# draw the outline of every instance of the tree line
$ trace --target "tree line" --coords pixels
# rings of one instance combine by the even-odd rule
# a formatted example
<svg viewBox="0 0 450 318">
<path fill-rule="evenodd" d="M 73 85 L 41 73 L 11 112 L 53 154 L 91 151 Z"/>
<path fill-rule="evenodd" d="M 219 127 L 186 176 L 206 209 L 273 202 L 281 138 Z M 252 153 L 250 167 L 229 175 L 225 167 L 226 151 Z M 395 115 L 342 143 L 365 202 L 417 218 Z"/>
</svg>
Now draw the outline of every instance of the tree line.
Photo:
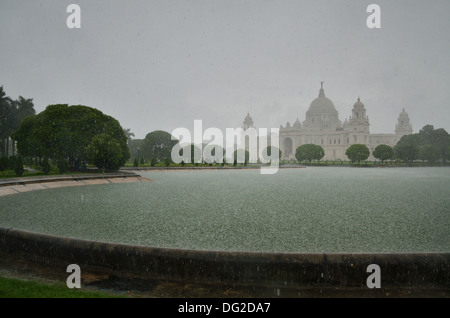
<svg viewBox="0 0 450 318">
<path fill-rule="evenodd" d="M 33 99 L 27 98 L 20 96 L 15 100 L 6 95 L 3 86 L 0 86 L 0 158 L 8 158 L 16 153 L 15 144 L 11 138 L 12 134 L 19 128 L 22 121 L 27 117 L 35 114 Z"/>
<path fill-rule="evenodd" d="M 60 172 L 71 170 L 84 170 L 87 164 L 92 164 L 104 171 L 117 169 L 124 165 L 130 158 L 134 158 L 134 165 L 149 163 L 153 165 L 162 161 L 167 165 L 171 165 L 171 151 L 178 141 L 173 139 L 170 133 L 160 130 L 148 133 L 144 139 L 133 139 L 134 135 L 129 129 L 123 129 L 117 120 L 92 107 L 80 105 L 70 106 L 66 104 L 50 105 L 41 113 L 36 114 L 32 99 L 19 96 L 17 100 L 8 97 L 1 85 L 0 90 L 0 170 L 8 169 L 15 170 L 19 173 L 23 172 L 22 157 L 31 160 L 47 174 L 50 169 L 50 163 L 55 164 Z M 419 160 L 430 162 L 440 161 L 445 164 L 450 155 L 450 136 L 443 128 L 436 129 L 431 125 L 426 125 L 418 133 L 404 136 L 394 147 L 380 145 L 375 148 L 372 155 L 383 163 L 387 160 L 397 159 L 407 162 Z M 324 150 L 320 145 L 307 144 L 296 148 L 295 158 L 299 161 L 320 161 L 325 155 Z M 370 152 L 366 145 L 354 144 L 347 149 L 346 154 L 351 162 L 360 162 L 368 159 Z M 186 145 L 182 151 L 191 148 L 191 162 L 194 162 L 194 154 L 206 149 L 204 144 L 201 150 L 193 145 Z M 247 151 L 245 157 L 245 165 L 249 156 Z M 270 157 L 271 146 L 266 151 Z M 281 150 L 277 149 L 279 156 L 282 157 Z M 16 154 L 16 143 L 18 156 L 10 156 Z M 238 154 L 234 153 L 235 162 Z"/>
<path fill-rule="evenodd" d="M 403 136 L 397 144 L 393 147 L 382 144 L 377 146 L 372 153 L 373 157 L 381 161 L 382 165 L 387 160 L 397 159 L 406 162 L 412 162 L 418 160 L 425 161 L 430 163 L 439 162 L 445 164 L 450 155 L 450 135 L 442 128 L 436 129 L 431 125 L 426 125 L 421 129 L 419 133 Z M 312 144 L 305 144 L 296 149 L 295 157 L 299 162 L 316 160 L 319 162 L 325 155 L 323 148 L 321 146 Z M 370 155 L 370 150 L 365 144 L 355 144 L 346 149 L 346 155 L 352 163 L 364 161 L 368 159 Z"/>
<path fill-rule="evenodd" d="M 179 141 L 175 139 L 174 141 L 171 134 L 165 131 L 159 130 L 148 133 L 144 139 L 132 139 L 133 134 L 127 128 L 125 133 L 129 136 L 128 143 L 130 153 L 134 166 L 149 164 L 153 166 L 158 163 L 162 162 L 167 165 L 172 164 L 171 153 L 173 148 Z M 180 155 L 189 149 L 191 156 L 190 163 L 195 163 L 196 154 L 200 157 L 205 153 L 203 163 L 213 164 L 214 163 L 225 163 L 225 157 L 226 153 L 225 149 L 222 149 L 223 156 L 223 160 L 217 162 L 213 162 L 214 160 L 209 158 L 209 155 L 215 156 L 215 151 L 221 146 L 213 145 L 201 145 L 201 147 L 192 144 L 182 146 L 180 151 Z M 244 166 L 249 162 L 249 152 L 244 150 Z M 236 150 L 233 154 L 234 161 L 233 164 L 236 165 L 238 155 Z M 266 148 L 267 156 L 271 156 L 272 147 L 270 146 Z M 281 151 L 277 148 L 279 152 L 279 157 L 281 157 Z M 185 161 L 180 164 L 184 165 Z"/>
<path fill-rule="evenodd" d="M 44 171 L 48 172 L 49 159 L 55 162 L 61 173 L 69 170 L 85 170 L 87 163 L 95 165 L 102 170 L 115 170 L 122 166 L 129 158 L 129 150 L 127 144 L 127 139 L 122 128 L 117 120 L 110 116 L 104 114 L 97 109 L 81 105 L 70 106 L 66 104 L 48 105 L 45 110 L 37 115 L 28 116 L 22 122 L 18 130 L 13 133 L 12 138 L 17 141 L 17 147 L 20 155 L 35 158 Z"/>
</svg>

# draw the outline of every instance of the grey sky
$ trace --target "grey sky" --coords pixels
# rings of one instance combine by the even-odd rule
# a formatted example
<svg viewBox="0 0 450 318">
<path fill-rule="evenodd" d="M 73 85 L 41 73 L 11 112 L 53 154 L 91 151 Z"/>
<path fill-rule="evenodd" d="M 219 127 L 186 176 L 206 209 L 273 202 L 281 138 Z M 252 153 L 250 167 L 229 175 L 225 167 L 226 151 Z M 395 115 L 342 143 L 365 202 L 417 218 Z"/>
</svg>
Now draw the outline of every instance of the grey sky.
<svg viewBox="0 0 450 318">
<path fill-rule="evenodd" d="M 94 107 L 118 119 L 124 128 L 129 128 L 141 139 L 149 132 L 160 129 L 170 131 L 177 127 L 192 128 L 194 119 L 202 119 L 205 127 L 238 127 L 249 111 L 257 127 L 278 127 L 299 118 L 302 122 L 311 101 L 317 97 L 321 81 L 325 81 L 325 93 L 334 103 L 342 121 L 351 114 L 351 109 L 359 95 L 366 107 L 373 133 L 393 133 L 397 118 L 403 107 L 409 113 L 415 133 L 427 123 L 450 131 L 450 1 L 381 1 L 377 0 L 315 1 L 244 1 L 220 0 L 156 1 L 0 0 L 0 83 L 11 98 L 21 96 L 34 99 L 37 112 L 54 103 L 80 104 Z M 66 8 L 71 2 L 81 6 L 81 29 L 68 30 Z M 381 29 L 368 29 L 366 8 L 372 2 L 381 6 Z"/>
</svg>

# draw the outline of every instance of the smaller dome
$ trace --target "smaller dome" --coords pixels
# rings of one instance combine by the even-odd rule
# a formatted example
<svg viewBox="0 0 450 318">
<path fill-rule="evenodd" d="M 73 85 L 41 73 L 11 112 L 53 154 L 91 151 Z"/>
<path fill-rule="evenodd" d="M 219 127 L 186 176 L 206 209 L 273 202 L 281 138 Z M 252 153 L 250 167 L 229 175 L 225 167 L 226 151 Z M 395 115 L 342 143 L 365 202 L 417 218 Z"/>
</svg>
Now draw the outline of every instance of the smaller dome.
<svg viewBox="0 0 450 318">
<path fill-rule="evenodd" d="M 407 112 L 406 112 L 404 108 L 403 109 L 401 113 L 400 112 L 399 118 L 409 118 L 409 116 Z"/>
<path fill-rule="evenodd" d="M 249 114 L 250 113 L 248 113 L 244 120 L 243 125 L 244 123 L 244 129 L 251 127 L 255 126 L 254 125 L 252 118 Z"/>
<path fill-rule="evenodd" d="M 354 108 L 364 108 L 364 104 L 360 101 L 360 97 L 358 97 L 357 101 L 354 105 Z"/>
<path fill-rule="evenodd" d="M 297 128 L 301 128 L 301 124 L 298 118 L 297 119 L 293 125 L 293 127 Z"/>
</svg>

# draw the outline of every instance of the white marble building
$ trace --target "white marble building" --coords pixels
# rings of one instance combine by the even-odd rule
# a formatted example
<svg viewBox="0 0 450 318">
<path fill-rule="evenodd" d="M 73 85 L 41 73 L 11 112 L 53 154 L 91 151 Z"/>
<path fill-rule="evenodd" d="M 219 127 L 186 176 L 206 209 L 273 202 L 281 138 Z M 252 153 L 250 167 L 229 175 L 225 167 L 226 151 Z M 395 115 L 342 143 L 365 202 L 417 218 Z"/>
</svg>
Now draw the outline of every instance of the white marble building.
<svg viewBox="0 0 450 318">
<path fill-rule="evenodd" d="M 309 108 L 306 113 L 305 119 L 302 124 L 298 119 L 292 125 L 288 122 L 284 127 L 280 125 L 280 138 L 279 143 L 282 154 L 282 159 L 295 159 L 295 150 L 300 146 L 304 144 L 315 144 L 323 147 L 325 154 L 323 160 L 349 160 L 345 154 L 348 147 L 353 144 L 365 144 L 369 149 L 371 153 L 369 160 L 373 160 L 372 152 L 378 145 L 383 144 L 394 146 L 400 139 L 404 135 L 412 134 L 412 126 L 408 114 L 403 110 L 399 115 L 394 134 L 370 134 L 370 129 L 369 117 L 367 116 L 365 107 L 359 97 L 353 107 L 351 116 L 343 122 L 339 119 L 338 113 L 332 101 L 324 95 L 323 82 L 318 97 L 312 101 Z M 248 114 L 244 121 L 243 128 L 254 127 L 253 121 L 249 114 Z"/>
</svg>

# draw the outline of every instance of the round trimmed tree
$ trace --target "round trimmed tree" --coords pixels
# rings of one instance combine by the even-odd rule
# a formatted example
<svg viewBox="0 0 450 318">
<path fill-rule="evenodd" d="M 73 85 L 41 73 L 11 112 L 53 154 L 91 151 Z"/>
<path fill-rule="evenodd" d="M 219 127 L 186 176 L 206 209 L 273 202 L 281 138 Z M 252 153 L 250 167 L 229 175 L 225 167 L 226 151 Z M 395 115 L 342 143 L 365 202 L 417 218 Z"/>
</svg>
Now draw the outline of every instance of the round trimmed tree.
<svg viewBox="0 0 450 318">
<path fill-rule="evenodd" d="M 373 155 L 375 158 L 380 160 L 382 164 L 383 164 L 385 160 L 388 160 L 393 158 L 394 152 L 393 154 L 393 149 L 391 146 L 383 144 L 381 144 L 376 147 L 373 152 Z"/>
<path fill-rule="evenodd" d="M 358 162 L 358 164 L 362 161 L 367 159 L 369 157 L 370 153 L 370 152 L 367 146 L 362 144 L 354 144 L 349 147 L 346 151 L 346 155 L 350 160 L 352 163 L 356 161 Z"/>
<path fill-rule="evenodd" d="M 296 150 L 296 152 L 295 156 L 298 161 L 301 162 L 305 160 L 309 161 L 310 164 L 312 160 L 316 160 L 319 162 L 324 156 L 324 151 L 322 147 L 318 145 L 310 144 L 300 145 Z"/>
</svg>

